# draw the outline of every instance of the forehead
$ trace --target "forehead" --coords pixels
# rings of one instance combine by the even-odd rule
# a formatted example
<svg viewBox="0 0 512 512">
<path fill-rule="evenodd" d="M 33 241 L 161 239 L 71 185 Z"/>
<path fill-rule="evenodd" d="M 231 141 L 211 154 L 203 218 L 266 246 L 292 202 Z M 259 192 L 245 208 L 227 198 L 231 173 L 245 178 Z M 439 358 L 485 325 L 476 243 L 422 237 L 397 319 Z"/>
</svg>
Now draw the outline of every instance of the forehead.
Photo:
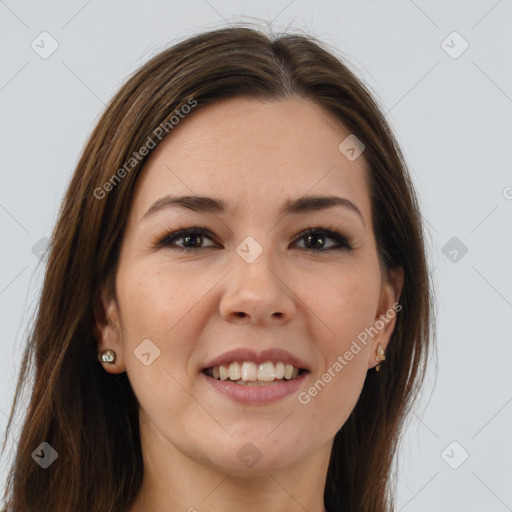
<svg viewBox="0 0 512 512">
<path fill-rule="evenodd" d="M 370 202 L 364 176 L 366 164 L 362 155 L 352 162 L 337 148 L 351 133 L 334 116 L 318 104 L 295 97 L 281 101 L 264 101 L 242 98 L 224 100 L 192 113 L 180 121 L 155 149 L 139 176 L 134 198 L 132 215 L 140 220 L 154 201 L 168 194 L 204 195 L 222 198 L 228 206 L 226 214 L 236 216 L 264 207 L 266 212 L 278 211 L 287 199 L 310 195 L 332 194 L 346 197 L 358 205 L 365 218 L 369 223 Z"/>
</svg>

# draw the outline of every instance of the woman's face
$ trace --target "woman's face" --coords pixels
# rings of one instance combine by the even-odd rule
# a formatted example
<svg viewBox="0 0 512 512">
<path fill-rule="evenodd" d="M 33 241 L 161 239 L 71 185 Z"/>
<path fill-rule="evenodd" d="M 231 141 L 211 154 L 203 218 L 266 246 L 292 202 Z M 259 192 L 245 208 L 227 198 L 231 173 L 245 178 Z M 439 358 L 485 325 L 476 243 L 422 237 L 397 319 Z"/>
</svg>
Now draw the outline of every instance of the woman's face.
<svg viewBox="0 0 512 512">
<path fill-rule="evenodd" d="M 141 434 L 145 449 L 154 454 L 176 454 L 223 471 L 252 474 L 288 468 L 314 457 L 328 458 L 334 436 L 347 419 L 359 398 L 368 368 L 375 367 L 377 343 L 386 346 L 394 326 L 393 305 L 399 298 L 402 278 L 397 277 L 394 287 L 382 279 L 373 230 L 369 192 L 364 177 L 364 154 L 353 160 L 351 152 L 338 148 L 350 133 L 320 106 L 298 98 L 269 102 L 238 98 L 227 100 L 189 114 L 154 151 L 138 180 L 121 249 L 116 281 L 117 301 L 103 302 L 110 322 L 98 325 L 102 334 L 99 349 L 113 348 L 118 354 L 117 364 L 105 370 L 117 373 L 125 370 L 140 404 Z M 237 378 L 237 363 L 248 380 L 282 368 L 281 364 L 258 366 L 266 362 L 294 364 L 305 371 L 294 379 L 243 385 L 206 376 L 204 370 L 225 361 L 227 373 Z M 325 203 L 304 201 L 311 196 L 338 196 L 345 201 L 326 207 Z M 387 313 L 385 325 L 373 337 L 363 334 Z M 171 238 L 169 234 L 182 228 L 204 229 L 203 234 L 190 233 Z M 167 201 L 180 196 L 198 196 L 212 200 Z M 300 206 L 304 207 L 285 211 L 288 202 Z M 343 242 L 320 229 L 338 233 Z M 319 228 L 310 235 L 303 232 L 309 228 Z"/>
</svg>

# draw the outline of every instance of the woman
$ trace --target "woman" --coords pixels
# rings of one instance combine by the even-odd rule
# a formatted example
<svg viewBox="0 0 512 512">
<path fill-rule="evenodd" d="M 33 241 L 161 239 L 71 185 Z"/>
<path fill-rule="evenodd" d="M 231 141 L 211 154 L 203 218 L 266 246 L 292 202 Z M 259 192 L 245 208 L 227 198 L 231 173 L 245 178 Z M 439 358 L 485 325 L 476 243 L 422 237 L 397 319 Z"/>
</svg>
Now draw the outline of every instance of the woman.
<svg viewBox="0 0 512 512">
<path fill-rule="evenodd" d="M 68 188 L 53 236 L 37 319 L 27 345 L 8 429 L 33 357 L 36 369 L 32 394 L 4 498 L 8 510 L 39 512 L 132 512 L 174 510 L 306 510 L 313 512 L 394 510 L 394 490 L 391 469 L 403 424 L 423 381 L 431 342 L 432 300 L 420 214 L 408 171 L 391 131 L 369 92 L 341 61 L 311 37 L 292 34 L 273 39 L 252 28 L 235 27 L 199 34 L 160 53 L 139 69 L 113 98 L 91 135 Z"/>
</svg>

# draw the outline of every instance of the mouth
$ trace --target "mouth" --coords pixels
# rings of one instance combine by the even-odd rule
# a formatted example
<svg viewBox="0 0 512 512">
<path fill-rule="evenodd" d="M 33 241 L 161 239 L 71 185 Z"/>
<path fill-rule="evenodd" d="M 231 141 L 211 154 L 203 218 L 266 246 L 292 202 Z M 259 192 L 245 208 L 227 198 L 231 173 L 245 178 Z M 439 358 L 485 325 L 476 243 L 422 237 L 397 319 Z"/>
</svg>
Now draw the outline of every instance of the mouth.
<svg viewBox="0 0 512 512">
<path fill-rule="evenodd" d="M 280 364 L 269 361 L 257 365 L 253 362 L 237 362 L 240 373 L 238 376 L 236 364 L 205 368 L 200 374 L 213 392 L 240 404 L 255 406 L 265 406 L 298 393 L 303 386 L 310 372 L 309 370 L 285 366 L 283 375 L 283 370 Z M 274 366 L 274 373 L 272 377 L 272 369 L 270 365 Z"/>
<path fill-rule="evenodd" d="M 280 361 L 267 361 L 258 364 L 252 361 L 234 361 L 228 364 L 224 364 L 203 369 L 202 373 L 207 376 L 218 381 L 223 381 L 242 386 L 273 386 L 286 381 L 292 381 L 310 372 L 306 369 L 297 367 L 291 364 Z"/>
<path fill-rule="evenodd" d="M 306 361 L 295 354 L 280 348 L 268 348 L 260 352 L 255 351 L 249 347 L 241 347 L 228 351 L 205 363 L 205 367 L 198 373 L 210 390 L 235 402 L 252 405 L 265 405 L 289 397 L 301 389 L 312 370 Z"/>
</svg>

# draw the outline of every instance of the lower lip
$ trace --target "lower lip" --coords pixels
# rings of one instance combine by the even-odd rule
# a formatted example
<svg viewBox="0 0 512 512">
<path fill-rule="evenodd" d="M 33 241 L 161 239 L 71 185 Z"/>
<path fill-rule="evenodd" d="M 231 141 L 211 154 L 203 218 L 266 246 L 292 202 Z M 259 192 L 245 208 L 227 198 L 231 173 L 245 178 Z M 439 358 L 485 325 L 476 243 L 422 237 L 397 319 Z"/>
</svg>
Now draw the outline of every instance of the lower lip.
<svg viewBox="0 0 512 512">
<path fill-rule="evenodd" d="M 218 380 L 203 373 L 199 374 L 209 382 L 212 387 L 217 391 L 231 399 L 237 402 L 247 404 L 265 404 L 275 402 L 285 397 L 297 392 L 303 383 L 309 372 L 305 370 L 300 376 L 290 380 L 284 380 L 276 384 L 263 386 L 246 386 L 237 384 L 227 381 Z"/>
</svg>

